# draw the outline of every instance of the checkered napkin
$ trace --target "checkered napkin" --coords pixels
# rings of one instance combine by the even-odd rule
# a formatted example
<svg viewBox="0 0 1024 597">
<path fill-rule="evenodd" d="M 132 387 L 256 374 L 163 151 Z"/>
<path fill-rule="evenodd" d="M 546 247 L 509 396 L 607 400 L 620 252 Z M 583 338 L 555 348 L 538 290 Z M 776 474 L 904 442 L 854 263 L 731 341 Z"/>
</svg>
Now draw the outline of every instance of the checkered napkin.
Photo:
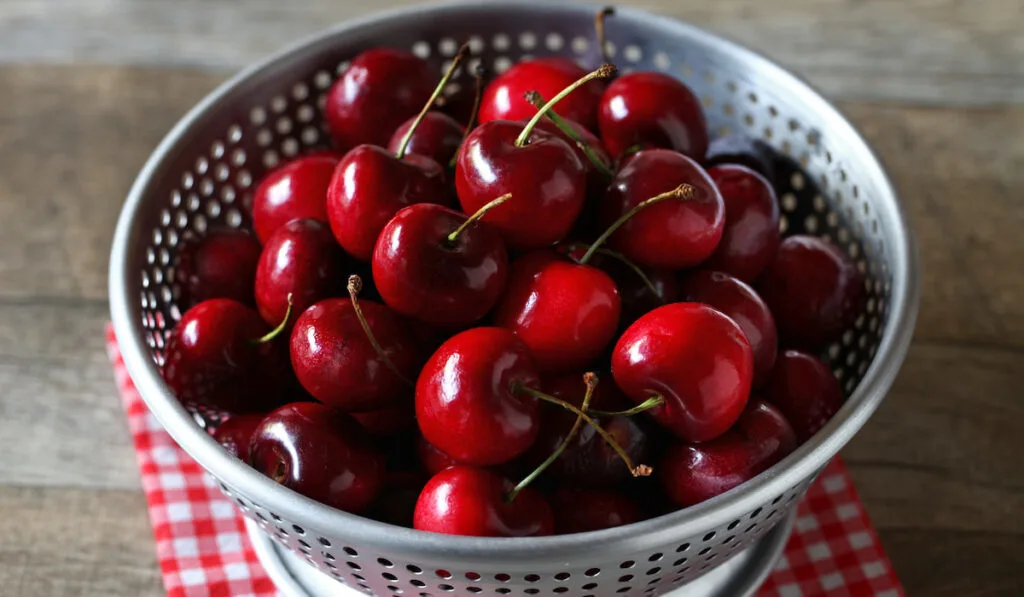
<svg viewBox="0 0 1024 597">
<path fill-rule="evenodd" d="M 111 326 L 107 326 L 106 343 L 131 430 L 155 536 L 157 555 L 169 597 L 266 597 L 278 594 L 266 572 L 262 569 L 247 536 L 242 517 L 200 466 L 179 448 L 148 411 L 125 369 Z M 780 561 L 760 591 L 758 597 L 900 597 L 904 594 L 842 463 L 837 457 L 831 462 L 800 503 L 795 527 Z"/>
</svg>

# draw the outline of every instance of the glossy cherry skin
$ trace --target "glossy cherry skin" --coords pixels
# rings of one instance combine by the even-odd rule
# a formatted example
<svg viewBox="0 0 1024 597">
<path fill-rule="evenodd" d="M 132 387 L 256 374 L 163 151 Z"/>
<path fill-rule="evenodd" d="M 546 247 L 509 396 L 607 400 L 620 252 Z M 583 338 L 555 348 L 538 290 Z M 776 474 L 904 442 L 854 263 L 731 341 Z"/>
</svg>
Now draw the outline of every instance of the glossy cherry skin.
<svg viewBox="0 0 1024 597">
<path fill-rule="evenodd" d="M 603 194 L 608 182 L 603 173 L 592 163 L 583 150 L 577 143 L 565 135 L 555 124 L 546 118 L 538 122 L 537 127 L 551 134 L 559 137 L 569 144 L 586 170 L 587 176 L 587 195 L 591 197 Z M 614 170 L 614 163 L 598 137 L 577 122 L 563 117 L 565 121 L 575 132 L 584 144 L 588 145 L 594 155 L 610 169 Z M 525 126 L 526 120 L 521 121 Z"/>
<path fill-rule="evenodd" d="M 498 76 L 485 88 L 479 111 L 479 122 L 484 123 L 496 120 L 518 120 L 532 117 L 538 110 L 524 97 L 528 91 L 537 91 L 546 102 L 587 73 L 576 63 L 563 58 L 549 57 L 519 62 Z M 573 92 L 557 104 L 556 109 L 559 115 L 574 120 L 590 130 L 596 130 L 598 104 L 604 87 L 600 81 L 591 81 Z"/>
<path fill-rule="evenodd" d="M 561 372 L 586 368 L 611 343 L 618 326 L 622 303 L 614 281 L 605 273 L 594 267 L 571 262 L 552 251 L 534 251 L 516 260 L 511 265 L 507 289 L 495 308 L 493 316 L 494 323 L 515 333 L 529 348 L 543 372 Z"/>
<path fill-rule="evenodd" d="M 167 339 L 163 377 L 178 399 L 188 405 L 197 405 L 238 414 L 269 411 L 281 402 L 287 376 L 287 360 L 284 356 L 282 338 L 263 343 L 254 342 L 269 332 L 270 328 L 252 308 L 230 299 L 212 299 L 199 303 L 186 311 Z"/>
<path fill-rule="evenodd" d="M 666 148 L 682 153 L 696 160 L 702 160 L 707 152 L 709 140 L 707 125 L 699 100 L 686 85 L 671 76 L 653 72 L 635 72 L 620 76 L 608 86 L 600 100 L 598 115 L 600 135 L 609 153 L 617 158 L 635 144 L 645 148 Z"/>
<path fill-rule="evenodd" d="M 749 342 L 753 353 L 754 367 L 753 387 L 760 387 L 767 379 L 776 361 L 778 339 L 775 323 L 771 311 L 752 288 L 737 278 L 721 272 L 710 270 L 699 270 L 687 276 L 682 283 L 681 296 L 683 300 L 707 304 L 724 314 L 738 324 Z"/>
<path fill-rule="evenodd" d="M 427 479 L 420 474 L 404 472 L 388 472 L 385 477 L 384 486 L 380 494 L 366 512 L 366 516 L 375 520 L 408 528 L 413 528 L 413 515 L 416 503 Z"/>
<path fill-rule="evenodd" d="M 551 535 L 554 523 L 551 508 L 541 494 L 527 486 L 510 504 L 504 498 L 513 487 L 513 483 L 496 473 L 486 469 L 467 466 L 455 466 L 442 471 L 430 479 L 419 496 L 414 513 L 414 528 L 419 530 L 454 535 L 489 537 L 521 537 Z"/>
<path fill-rule="evenodd" d="M 249 457 L 250 440 L 254 431 L 260 424 L 264 418 L 264 414 L 243 414 L 233 416 L 218 426 L 213 434 L 213 438 L 232 455 L 241 460 L 248 463 Z"/>
<path fill-rule="evenodd" d="M 642 519 L 637 505 L 622 493 L 607 489 L 590 489 L 558 487 L 551 498 L 551 506 L 554 514 L 556 534 L 565 534 L 595 531 L 635 523 Z"/>
<path fill-rule="evenodd" d="M 252 213 L 254 229 L 261 242 L 267 242 L 275 231 L 292 220 L 308 218 L 328 223 L 326 203 L 327 190 L 339 159 L 329 154 L 309 157 L 301 157 L 268 173 L 256 188 L 253 197 Z"/>
<path fill-rule="evenodd" d="M 732 134 L 716 138 L 711 140 L 703 163 L 708 167 L 730 164 L 740 165 L 757 172 L 772 184 L 774 180 L 774 153 L 770 146 L 760 140 L 740 134 Z"/>
<path fill-rule="evenodd" d="M 639 152 L 629 159 L 613 179 L 600 206 L 601 229 L 606 228 L 641 202 L 686 184 L 693 188 L 692 199 L 668 199 L 647 207 L 632 217 L 609 238 L 609 245 L 640 266 L 676 270 L 693 267 L 711 256 L 720 242 L 725 227 L 725 204 L 714 182 L 696 162 L 681 154 L 663 149 L 653 149 Z"/>
<path fill-rule="evenodd" d="M 718 438 L 705 443 L 679 443 L 669 447 L 657 471 L 668 496 L 677 506 L 686 507 L 695 505 L 725 492 L 749 480 L 778 462 L 796 448 L 797 442 L 791 427 L 777 409 L 754 397 L 733 428 Z"/>
<path fill-rule="evenodd" d="M 508 255 L 499 233 L 486 223 L 479 221 L 464 229 L 452 243 L 446 238 L 467 220 L 466 215 L 442 206 L 430 204 L 417 204 L 403 209 L 385 226 L 377 242 L 372 261 L 374 283 L 384 302 L 401 314 L 435 326 L 449 327 L 466 326 L 483 318 L 492 308 L 505 288 L 508 275 Z"/>
<path fill-rule="evenodd" d="M 432 476 L 448 468 L 459 464 L 460 463 L 431 444 L 422 436 L 422 435 L 418 436 L 416 449 L 418 459 L 423 469 Z"/>
<path fill-rule="evenodd" d="M 753 355 L 747 338 L 735 322 L 715 309 L 701 303 L 673 303 L 654 310 L 639 319 L 625 331 L 616 344 L 612 358 L 612 371 L 617 385 L 633 402 L 641 403 L 656 393 L 664 396 L 665 404 L 650 411 L 657 421 L 684 440 L 694 442 L 708 441 L 725 433 L 741 414 L 749 396 L 753 374 Z"/>
<path fill-rule="evenodd" d="M 771 374 L 770 380 L 764 390 L 764 398 L 780 410 L 791 425 L 799 442 L 803 443 L 820 430 L 843 405 L 844 395 L 838 381 L 827 365 L 814 355 L 795 350 L 785 350 L 781 354 Z"/>
<path fill-rule="evenodd" d="M 425 364 L 418 379 L 416 390 L 416 412 L 421 431 L 428 442 L 460 462 L 483 466 L 501 464 L 523 454 L 535 440 L 539 427 L 539 406 L 535 398 L 513 390 L 517 384 L 533 388 L 540 386 L 536 363 L 526 344 L 511 332 L 502 328 L 482 327 L 460 332 L 444 343 Z"/>
<path fill-rule="evenodd" d="M 211 231 L 202 239 L 190 238 L 180 250 L 175 270 L 175 276 L 182 290 L 181 303 L 190 306 L 209 299 L 226 298 L 254 306 L 254 284 L 257 266 L 262 248 L 256 238 L 245 230 L 222 228 Z"/>
<path fill-rule="evenodd" d="M 413 133 L 406 148 L 406 154 L 414 154 L 427 157 L 446 167 L 450 162 L 461 144 L 464 133 L 464 127 L 452 117 L 438 111 L 429 111 Z M 388 152 L 397 153 L 402 140 L 415 121 L 417 116 L 413 116 L 397 128 L 387 144 Z"/>
<path fill-rule="evenodd" d="M 339 163 L 328 191 L 327 204 L 330 225 L 338 242 L 351 255 L 362 261 L 370 261 L 375 244 L 382 229 L 400 209 L 409 205 L 420 203 L 451 203 L 444 168 L 432 159 L 414 154 L 407 155 L 401 160 L 383 148 L 369 145 L 361 145 L 350 151 Z"/>
<path fill-rule="evenodd" d="M 482 219 L 499 230 L 511 248 L 526 250 L 550 246 L 565 237 L 571 229 L 582 208 L 586 192 L 586 171 L 572 147 L 561 138 L 541 129 L 534 129 L 527 144 L 518 148 L 513 143 L 524 127 L 520 123 L 498 120 L 480 125 L 468 135 L 458 157 L 455 177 L 457 194 L 463 211 L 468 214 L 474 213 L 487 203 L 507 193 L 512 193 L 512 199 L 489 211 Z"/>
<path fill-rule="evenodd" d="M 415 425 L 415 412 L 413 402 L 410 396 L 404 399 L 400 399 L 379 409 L 350 413 L 370 436 L 376 438 L 388 438 L 411 430 Z"/>
<path fill-rule="evenodd" d="M 836 246 L 819 238 L 805 235 L 795 235 L 782 240 L 775 258 L 762 275 L 757 286 L 758 291 L 774 315 L 783 345 L 814 350 L 837 338 L 852 325 L 863 308 L 865 299 L 864 277 L 852 260 Z"/>
<path fill-rule="evenodd" d="M 436 86 L 436 75 L 425 61 L 406 51 L 388 48 L 375 48 L 359 54 L 327 93 L 323 114 L 334 143 L 339 150 L 346 151 L 360 144 L 385 145 L 396 128 L 408 118 L 418 113 L 429 98 Z"/>
<path fill-rule="evenodd" d="M 358 423 L 345 413 L 321 404 L 306 402 L 286 405 L 269 414 L 254 432 L 250 445 L 251 463 L 255 469 L 294 491 L 327 505 L 349 512 L 361 512 L 375 500 L 383 485 L 385 469 L 383 456 L 373 450 L 365 433 Z"/>
<path fill-rule="evenodd" d="M 320 301 L 301 314 L 292 331 L 290 345 L 291 362 L 299 382 L 317 400 L 345 411 L 365 411 L 385 408 L 408 392 L 407 384 L 390 369 L 371 344 L 358 320 L 350 299 L 337 298 Z M 414 379 L 419 358 L 415 343 L 401 319 L 385 306 L 370 300 L 359 300 L 361 310 L 382 349 L 406 379 Z"/>
<path fill-rule="evenodd" d="M 321 299 L 345 293 L 347 259 L 342 250 L 338 247 L 327 226 L 320 221 L 308 219 L 290 221 L 272 235 L 263 248 L 256 274 L 256 303 L 260 314 L 269 325 L 276 326 L 283 321 L 288 310 L 288 295 L 292 295 L 292 307 L 288 330 L 301 312 Z"/>
<path fill-rule="evenodd" d="M 781 240 L 779 232 L 779 205 L 771 185 L 764 177 L 746 167 L 737 165 L 724 165 L 711 168 L 707 173 L 714 181 L 724 200 L 726 212 L 724 232 L 721 240 L 713 255 L 702 265 L 707 268 L 722 271 L 734 276 L 747 283 L 753 283 L 774 258 Z"/>
</svg>

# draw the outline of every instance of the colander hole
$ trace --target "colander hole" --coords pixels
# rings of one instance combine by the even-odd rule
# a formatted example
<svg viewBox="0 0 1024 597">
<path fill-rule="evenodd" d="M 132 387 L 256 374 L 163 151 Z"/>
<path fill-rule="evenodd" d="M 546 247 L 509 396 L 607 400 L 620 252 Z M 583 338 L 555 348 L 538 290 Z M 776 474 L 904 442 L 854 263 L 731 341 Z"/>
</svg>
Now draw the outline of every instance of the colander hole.
<svg viewBox="0 0 1024 597">
<path fill-rule="evenodd" d="M 643 51 L 639 46 L 633 45 L 629 45 L 624 48 L 623 56 L 628 62 L 639 63 L 643 58 Z"/>
<path fill-rule="evenodd" d="M 532 32 L 527 31 L 520 34 L 519 39 L 519 44 L 522 49 L 527 50 L 532 50 L 536 47 L 537 41 L 536 35 Z"/>
<path fill-rule="evenodd" d="M 656 577 L 648 581 L 648 585 L 655 585 L 659 583 L 663 580 L 661 577 Z"/>
<path fill-rule="evenodd" d="M 706 542 L 710 541 L 715 537 L 716 533 L 714 531 L 707 533 L 703 538 L 703 542 Z"/>
<path fill-rule="evenodd" d="M 712 548 L 709 546 L 702 549 L 698 552 L 698 556 L 703 556 L 710 552 Z"/>
<path fill-rule="evenodd" d="M 419 567 L 414 565 L 407 565 L 406 570 L 414 574 L 422 574 L 423 570 Z"/>
<path fill-rule="evenodd" d="M 416 587 L 421 588 L 426 586 L 426 583 L 418 579 L 413 579 L 409 581 L 411 585 L 415 586 Z"/>
<path fill-rule="evenodd" d="M 529 574 L 524 576 L 524 580 L 527 582 L 533 583 L 538 581 L 540 580 L 540 576 L 536 574 Z"/>
<path fill-rule="evenodd" d="M 392 593 L 399 594 L 403 593 L 402 589 L 396 586 L 392 585 L 387 585 L 387 589 L 391 591 Z"/>
<path fill-rule="evenodd" d="M 677 553 L 683 552 L 687 551 L 690 547 L 690 543 L 683 543 L 678 546 L 676 550 Z"/>
<path fill-rule="evenodd" d="M 386 572 L 385 572 L 381 574 L 382 578 L 383 578 L 390 581 L 398 581 L 398 579 L 396 575 Z"/>
<path fill-rule="evenodd" d="M 598 583 L 587 583 L 580 587 L 584 590 L 592 590 L 598 587 Z"/>
<path fill-rule="evenodd" d="M 664 52 L 658 52 L 654 53 L 653 61 L 654 65 L 659 69 L 664 71 L 669 70 L 671 66 L 671 62 L 669 56 Z"/>
<path fill-rule="evenodd" d="M 559 572 L 561 573 L 557 573 L 554 577 L 556 581 L 564 581 L 568 580 L 571 576 L 571 574 L 567 572 Z"/>
<path fill-rule="evenodd" d="M 346 562 L 346 565 L 350 568 L 354 570 L 361 570 L 361 566 L 358 563 L 349 561 L 350 562 Z"/>
<path fill-rule="evenodd" d="M 591 568 L 587 570 L 586 570 L 584 574 L 589 577 L 595 577 L 599 575 L 601 571 L 599 568 Z"/>
<path fill-rule="evenodd" d="M 545 44 L 548 49 L 552 51 L 557 51 L 561 49 L 564 45 L 564 38 L 560 34 L 552 32 L 547 35 L 545 39 Z"/>
<path fill-rule="evenodd" d="M 578 36 L 579 37 L 574 37 L 571 43 L 572 50 L 577 54 L 583 54 L 587 52 L 589 48 L 590 44 L 589 40 L 587 38 Z"/>
<path fill-rule="evenodd" d="M 441 584 L 437 587 L 442 591 L 449 592 L 454 591 L 454 586 L 447 584 Z"/>
<path fill-rule="evenodd" d="M 629 581 L 633 580 L 634 576 L 635 575 L 629 574 L 625 574 L 627 575 L 623 575 L 618 578 L 618 582 L 623 583 L 629 582 Z"/>
<path fill-rule="evenodd" d="M 682 557 L 673 562 L 672 567 L 676 567 L 680 566 L 684 564 L 688 561 L 688 558 L 684 557 Z"/>
<path fill-rule="evenodd" d="M 500 594 L 507 594 L 511 593 L 511 589 L 505 587 L 501 587 L 497 589 L 496 588 L 496 592 Z"/>
<path fill-rule="evenodd" d="M 617 593 L 625 593 L 631 590 L 631 587 L 627 586 L 625 586 L 616 590 Z"/>
<path fill-rule="evenodd" d="M 453 577 L 452 573 L 446 570 L 442 569 L 435 570 L 435 575 L 440 578 L 445 579 L 449 579 Z"/>
<path fill-rule="evenodd" d="M 352 573 L 351 576 L 356 579 L 360 581 L 364 581 L 367 579 L 361 575 L 357 573 Z"/>
<path fill-rule="evenodd" d="M 242 130 L 240 126 L 236 125 L 231 125 L 228 130 L 227 136 L 230 143 L 235 144 L 241 141 L 242 137 Z"/>
<path fill-rule="evenodd" d="M 357 551 L 351 547 L 346 546 L 341 549 L 349 556 L 352 557 L 358 557 L 358 554 L 359 555 Z"/>
<path fill-rule="evenodd" d="M 555 593 L 559 593 L 559 594 L 568 592 L 570 588 L 562 586 L 561 587 L 557 587 L 553 590 Z"/>
<path fill-rule="evenodd" d="M 471 593 L 478 593 L 482 592 L 483 589 L 479 588 L 481 587 L 474 586 L 470 586 L 466 589 Z"/>
<path fill-rule="evenodd" d="M 524 593 L 527 594 L 531 595 L 535 595 L 540 593 L 540 590 L 535 588 L 529 588 L 524 590 Z"/>
</svg>

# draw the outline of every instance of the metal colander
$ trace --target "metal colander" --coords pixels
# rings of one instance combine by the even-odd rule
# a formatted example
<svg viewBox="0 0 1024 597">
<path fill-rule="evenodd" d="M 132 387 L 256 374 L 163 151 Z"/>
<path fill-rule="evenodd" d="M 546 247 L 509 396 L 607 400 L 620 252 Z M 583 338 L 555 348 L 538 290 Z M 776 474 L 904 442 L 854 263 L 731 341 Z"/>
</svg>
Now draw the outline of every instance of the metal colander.
<svg viewBox="0 0 1024 597">
<path fill-rule="evenodd" d="M 686 82 L 702 100 L 713 135 L 739 131 L 766 141 L 784 157 L 775 174 L 780 190 L 783 232 L 826 236 L 849 253 L 866 275 L 869 298 L 855 325 L 824 353 L 849 398 L 844 407 L 820 433 L 770 470 L 738 488 L 703 504 L 637 524 L 591 533 L 555 537 L 503 539 L 442 536 L 396 527 L 329 508 L 288 490 L 232 458 L 201 428 L 202 417 L 183 408 L 159 376 L 166 336 L 181 315 L 173 267 L 184 238 L 219 226 L 248 227 L 253 184 L 270 168 L 304 150 L 327 143 L 319 108 L 333 79 L 359 51 L 379 45 L 409 48 L 442 71 L 463 41 L 468 39 L 475 56 L 499 73 L 520 59 L 546 55 L 568 56 L 591 68 L 600 62 L 591 31 L 595 7 L 540 2 L 529 4 L 456 4 L 407 9 L 344 24 L 309 39 L 245 71 L 218 88 L 182 119 L 151 156 L 130 192 L 118 223 L 111 256 L 110 296 L 113 319 L 127 367 L 147 405 L 178 443 L 217 479 L 225 493 L 269 535 L 339 581 L 377 595 L 505 594 L 638 595 L 663 593 L 704 574 L 758 539 L 789 513 L 818 472 L 867 420 L 889 388 L 907 351 L 916 315 L 919 289 L 916 254 L 906 219 L 879 161 L 856 131 L 830 104 L 799 79 L 759 55 L 689 25 L 627 8 L 608 21 L 609 51 L 622 70 L 647 69 L 668 72 Z"/>
</svg>

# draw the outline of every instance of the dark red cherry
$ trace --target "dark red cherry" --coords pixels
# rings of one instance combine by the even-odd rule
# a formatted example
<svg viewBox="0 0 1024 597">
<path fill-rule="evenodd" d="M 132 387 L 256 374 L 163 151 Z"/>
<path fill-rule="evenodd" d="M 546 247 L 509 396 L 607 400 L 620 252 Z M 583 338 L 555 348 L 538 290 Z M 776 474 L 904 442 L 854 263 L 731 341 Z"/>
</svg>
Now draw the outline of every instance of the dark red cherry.
<svg viewBox="0 0 1024 597">
<path fill-rule="evenodd" d="M 554 515 L 556 534 L 565 534 L 595 531 L 635 523 L 642 519 L 636 504 L 622 493 L 607 489 L 587 489 L 564 487 L 558 487 L 551 498 L 551 505 Z"/>
<path fill-rule="evenodd" d="M 617 385 L 633 402 L 642 403 L 656 393 L 664 398 L 665 404 L 650 411 L 657 421 L 684 440 L 695 442 L 708 441 L 725 433 L 741 414 L 749 396 L 753 372 L 753 357 L 749 342 L 740 327 L 732 320 L 709 306 L 698 303 L 675 303 L 655 309 L 632 324 L 619 339 L 612 356 L 612 371 Z"/>
<path fill-rule="evenodd" d="M 709 167 L 730 164 L 740 165 L 757 172 L 773 185 L 774 179 L 774 152 L 768 144 L 760 140 L 740 134 L 732 134 L 716 138 L 711 140 L 703 163 Z"/>
<path fill-rule="evenodd" d="M 365 51 L 354 58 L 347 69 L 328 91 L 323 113 L 335 146 L 344 152 L 360 144 L 385 145 L 395 129 L 408 118 L 415 115 L 427 101 L 436 85 L 436 76 L 425 61 L 406 51 L 388 48 L 377 48 Z"/>
<path fill-rule="evenodd" d="M 484 123 L 497 120 L 518 120 L 532 117 L 538 111 L 525 97 L 526 92 L 537 91 L 545 100 L 549 100 L 587 73 L 577 63 L 556 56 L 519 62 L 497 77 L 485 88 L 479 111 L 479 122 Z M 596 130 L 598 105 L 604 86 L 600 81 L 590 81 L 558 104 L 558 114 L 577 122 L 590 130 Z"/>
<path fill-rule="evenodd" d="M 413 402 L 410 396 L 404 399 L 400 399 L 379 409 L 350 413 L 371 437 L 378 438 L 388 438 L 411 430 L 415 425 L 415 411 Z"/>
<path fill-rule="evenodd" d="M 418 473 L 398 472 L 388 472 L 385 477 L 384 486 L 380 494 L 366 512 L 367 517 L 386 523 L 409 528 L 413 528 L 413 515 L 416 503 L 427 479 Z"/>
<path fill-rule="evenodd" d="M 254 192 L 252 210 L 253 226 L 261 242 L 267 242 L 274 232 L 292 220 L 310 218 L 327 224 L 327 192 L 338 158 L 332 155 L 301 157 L 270 172 L 260 183 Z"/>
<path fill-rule="evenodd" d="M 420 434 L 417 441 L 417 453 L 418 459 L 423 469 L 430 475 L 434 475 L 452 466 L 459 464 L 456 460 L 446 454 L 431 444 Z"/>
<path fill-rule="evenodd" d="M 250 440 L 254 431 L 264 418 L 264 414 L 244 414 L 233 416 L 218 426 L 213 434 L 213 438 L 230 453 L 237 458 L 248 463 L 249 457 Z"/>
<path fill-rule="evenodd" d="M 444 343 L 427 362 L 420 374 L 416 389 L 416 412 L 421 431 L 426 440 L 460 462 L 485 466 L 504 463 L 524 453 L 535 440 L 539 427 L 539 406 L 535 398 L 517 391 L 518 386 L 537 388 L 539 384 L 537 366 L 527 345 L 510 331 L 501 328 L 483 327 L 460 332 Z"/>
<path fill-rule="evenodd" d="M 553 135 L 560 137 L 571 146 L 587 173 L 587 192 L 588 198 L 604 194 L 608 181 L 605 173 L 594 164 L 582 147 L 575 141 L 563 133 L 554 123 L 547 119 L 543 119 L 538 123 L 537 127 Z M 609 170 L 613 169 L 614 163 L 601 142 L 595 135 L 578 123 L 567 118 L 563 119 L 576 135 L 590 150 L 595 157 Z M 526 120 L 520 121 L 525 124 Z"/>
<path fill-rule="evenodd" d="M 669 448 L 657 472 L 670 499 L 679 506 L 686 507 L 694 505 L 721 494 L 751 479 L 776 463 L 793 451 L 798 446 L 793 431 L 784 417 L 773 407 L 754 397 L 733 428 L 723 435 L 709 442 L 696 444 L 678 443 Z"/>
<path fill-rule="evenodd" d="M 453 241 L 448 238 L 468 220 L 466 215 L 439 205 L 417 204 L 403 209 L 385 226 L 377 242 L 372 261 L 374 282 L 385 303 L 401 314 L 429 324 L 447 327 L 465 326 L 480 320 L 494 306 L 505 287 L 508 274 L 508 259 L 506 250 L 499 233 L 484 222 L 474 222 L 458 233 Z"/>
<path fill-rule="evenodd" d="M 685 184 L 692 188 L 690 198 L 661 201 L 635 214 L 610 237 L 608 245 L 641 266 L 677 270 L 695 266 L 711 256 L 721 239 L 725 223 L 725 207 L 722 197 L 712 179 L 695 161 L 679 153 L 663 149 L 643 150 L 632 156 L 614 177 L 600 206 L 601 227 L 606 228 L 642 202 Z"/>
<path fill-rule="evenodd" d="M 708 173 L 714 181 L 724 200 L 726 212 L 723 236 L 715 252 L 702 266 L 721 271 L 734 276 L 747 283 L 753 283 L 774 258 L 780 242 L 778 202 L 770 183 L 758 173 L 739 165 L 722 165 L 709 169 Z"/>
<path fill-rule="evenodd" d="M 839 383 L 827 365 L 818 358 L 810 354 L 795 350 L 786 350 L 781 353 L 764 392 L 764 398 L 779 409 L 791 425 L 799 442 L 804 442 L 820 430 L 843 405 L 844 395 Z"/>
<path fill-rule="evenodd" d="M 246 231 L 228 228 L 211 230 L 204 238 L 189 238 L 182 246 L 175 269 L 175 275 L 182 291 L 180 303 L 190 306 L 209 299 L 226 298 L 254 306 L 254 283 L 257 266 L 262 249 L 256 238 Z"/>
<path fill-rule="evenodd" d="M 289 294 L 292 302 L 291 314 L 288 330 L 299 314 L 320 299 L 344 294 L 347 260 L 345 255 L 335 242 L 327 225 L 317 220 L 303 219 L 289 222 L 272 235 L 265 245 L 257 268 L 255 285 L 256 303 L 260 314 L 268 324 L 276 325 L 284 320 L 289 307 Z"/>
<path fill-rule="evenodd" d="M 364 431 L 349 415 L 324 405 L 309 402 L 286 405 L 269 414 L 254 432 L 250 447 L 252 467 L 286 487 L 324 504 L 349 512 L 359 512 L 371 504 L 379 494 L 384 480 L 384 458 L 373 450 Z"/>
<path fill-rule="evenodd" d="M 411 136 L 406 149 L 406 154 L 413 154 L 427 157 L 435 161 L 443 166 L 447 166 L 454 156 L 460 145 L 464 134 L 464 127 L 453 118 L 441 112 L 431 111 L 426 114 Z M 396 129 L 387 146 L 388 151 L 394 153 L 399 150 L 402 140 L 414 123 L 417 117 L 413 116 Z"/>
<path fill-rule="evenodd" d="M 338 298 L 321 301 L 308 309 L 299 316 L 291 335 L 290 349 L 292 365 L 299 382 L 317 400 L 345 411 L 365 411 L 385 408 L 410 390 L 407 381 L 415 378 L 419 355 L 407 328 L 397 315 L 385 306 L 369 300 L 359 300 L 362 312 L 379 345 L 398 371 L 394 372 L 373 346 L 359 320 L 351 300 Z"/>
<path fill-rule="evenodd" d="M 754 365 L 753 387 L 760 387 L 767 379 L 775 363 L 778 340 L 775 323 L 771 312 L 754 290 L 742 281 L 725 273 L 709 270 L 699 270 L 687 276 L 682 283 L 681 296 L 684 300 L 706 304 L 721 312 L 738 324 L 750 344 L 753 353 Z"/>
<path fill-rule="evenodd" d="M 852 260 L 842 251 L 829 242 L 812 236 L 796 235 L 782 240 L 775 258 L 762 275 L 757 286 L 759 293 L 773 313 L 783 345 L 814 350 L 836 339 L 853 324 L 864 306 L 865 296 L 864 277 Z"/>
<path fill-rule="evenodd" d="M 467 466 L 457 466 L 446 469 L 430 479 L 420 495 L 414 512 L 414 528 L 424 531 L 455 535 L 489 537 L 520 537 L 550 535 L 553 531 L 553 517 L 550 507 L 542 496 L 531 488 L 524 488 L 513 501 L 507 502 L 505 498 L 514 485 L 496 473 L 485 469 Z"/>
<path fill-rule="evenodd" d="M 286 400 L 287 364 L 282 338 L 257 342 L 272 330 L 251 307 L 229 299 L 212 299 L 199 303 L 186 311 L 167 339 L 163 377 L 178 399 L 187 405 L 197 405 L 235 413 L 266 412 Z"/>
<path fill-rule="evenodd" d="M 620 297 L 615 284 L 609 276 L 597 268 L 572 262 L 551 251 L 536 251 L 523 256 L 512 263 L 507 288 L 495 309 L 493 317 L 495 324 L 512 331 L 528 346 L 543 372 L 561 372 L 586 368 L 612 342 L 618 326 L 621 309 Z"/>
<path fill-rule="evenodd" d="M 609 153 L 614 157 L 618 157 L 635 144 L 645 148 L 666 148 L 682 153 L 695 160 L 703 160 L 707 151 L 709 140 L 707 126 L 699 100 L 685 84 L 669 75 L 653 72 L 635 72 L 620 76 L 608 86 L 601 98 L 598 111 L 600 135 Z"/>
</svg>

